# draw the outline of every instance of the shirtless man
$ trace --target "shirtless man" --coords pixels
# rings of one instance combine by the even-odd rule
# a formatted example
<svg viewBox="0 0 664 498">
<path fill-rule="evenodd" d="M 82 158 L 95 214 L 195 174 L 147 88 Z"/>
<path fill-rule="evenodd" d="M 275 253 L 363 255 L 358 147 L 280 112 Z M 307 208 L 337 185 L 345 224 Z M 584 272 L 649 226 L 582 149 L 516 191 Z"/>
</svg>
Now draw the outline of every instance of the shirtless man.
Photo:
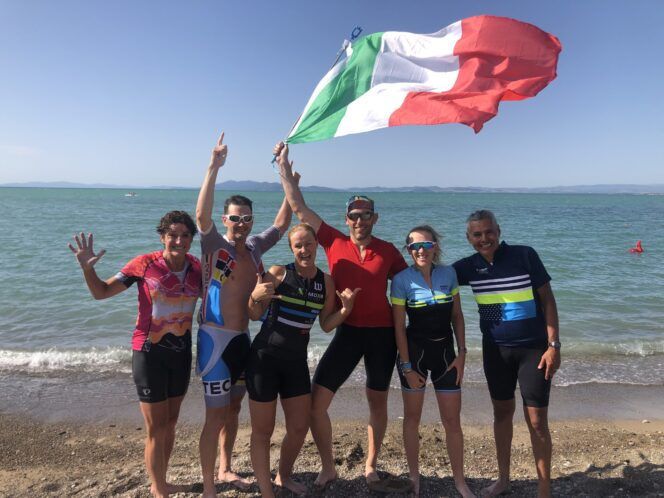
<svg viewBox="0 0 664 498">
<path fill-rule="evenodd" d="M 272 151 L 278 158 L 284 191 L 293 210 L 301 222 L 307 223 L 316 230 L 319 244 L 325 249 L 331 275 L 337 288 L 360 289 L 351 313 L 337 330 L 334 338 L 318 364 L 313 380 L 311 431 L 321 457 L 322 468 L 315 482 L 316 487 L 323 488 L 337 478 L 333 454 L 331 422 L 327 411 L 338 388 L 346 381 L 362 358 L 367 378 L 366 390 L 369 412 L 367 456 L 364 473 L 367 484 L 372 491 L 382 486 L 377 471 L 377 459 L 387 425 L 387 401 L 390 382 L 395 364 L 397 350 L 394 333 L 392 311 L 386 296 L 388 279 L 407 267 L 403 257 L 395 246 L 372 235 L 372 229 L 378 219 L 372 199 L 362 196 L 352 196 L 346 206 L 345 221 L 349 231 L 347 235 L 328 225 L 305 202 L 288 158 L 288 147 L 281 143 Z"/>
<path fill-rule="evenodd" d="M 205 498 L 215 496 L 214 469 L 218 441 L 220 448 L 220 465 L 218 477 L 220 481 L 230 483 L 242 490 L 248 489 L 250 482 L 242 478 L 231 470 L 231 458 L 238 427 L 238 419 L 242 399 L 246 390 L 242 377 L 250 347 L 247 304 L 250 295 L 256 284 L 257 274 L 264 273 L 261 256 L 278 242 L 289 226 L 292 214 L 288 202 L 284 200 L 272 226 L 258 235 L 249 236 L 253 225 L 252 203 L 247 197 L 236 195 L 225 200 L 222 221 L 227 231 L 223 237 L 217 230 L 212 218 L 214 191 L 218 172 L 225 162 L 228 151 L 223 132 L 214 150 L 198 197 L 196 219 L 201 238 L 204 292 L 200 313 L 200 325 L 198 333 L 198 348 L 197 369 L 203 381 L 206 408 L 205 421 L 199 444 Z"/>
</svg>

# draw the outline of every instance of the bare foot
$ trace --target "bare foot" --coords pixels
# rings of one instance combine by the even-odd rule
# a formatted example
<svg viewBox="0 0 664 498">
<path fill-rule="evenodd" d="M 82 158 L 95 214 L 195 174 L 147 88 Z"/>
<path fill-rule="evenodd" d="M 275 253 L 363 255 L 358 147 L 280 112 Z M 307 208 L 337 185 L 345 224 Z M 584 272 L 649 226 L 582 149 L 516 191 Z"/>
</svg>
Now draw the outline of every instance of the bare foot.
<svg viewBox="0 0 664 498">
<path fill-rule="evenodd" d="M 314 482 L 314 486 L 318 488 L 324 488 L 329 485 L 332 481 L 336 480 L 338 476 L 335 469 L 331 472 L 321 470 Z"/>
<path fill-rule="evenodd" d="M 286 478 L 282 478 L 278 473 L 275 478 L 274 483 L 278 486 L 285 488 L 289 490 L 296 495 L 303 495 L 307 492 L 307 488 L 305 485 L 294 480 L 290 477 Z"/>
<path fill-rule="evenodd" d="M 492 484 L 481 491 L 481 497 L 491 497 L 498 496 L 507 491 L 509 487 L 509 481 L 505 480 L 498 479 Z"/>
<path fill-rule="evenodd" d="M 476 496 L 471 490 L 465 481 L 465 480 L 458 483 L 455 483 L 455 486 L 460 495 L 464 498 L 476 498 Z"/>
<path fill-rule="evenodd" d="M 217 477 L 220 482 L 230 484 L 235 487 L 241 491 L 248 491 L 251 486 L 253 481 L 244 478 L 232 471 L 222 471 L 220 470 Z"/>
<path fill-rule="evenodd" d="M 158 498 L 168 498 L 170 491 L 167 486 L 165 490 L 161 490 L 153 484 L 150 489 L 150 492 L 153 497 Z"/>
<path fill-rule="evenodd" d="M 538 498 L 550 498 L 551 496 L 551 490 L 550 481 L 546 480 L 548 481 L 540 481 L 538 487 Z"/>
<path fill-rule="evenodd" d="M 415 497 L 419 497 L 419 492 L 420 484 L 419 479 L 415 479 L 411 478 L 410 479 L 412 485 L 412 489 L 409 495 L 410 496 Z"/>
<path fill-rule="evenodd" d="M 367 484 L 372 482 L 376 482 L 380 481 L 380 478 L 378 474 L 374 468 L 369 467 L 365 467 L 365 477 Z"/>
</svg>

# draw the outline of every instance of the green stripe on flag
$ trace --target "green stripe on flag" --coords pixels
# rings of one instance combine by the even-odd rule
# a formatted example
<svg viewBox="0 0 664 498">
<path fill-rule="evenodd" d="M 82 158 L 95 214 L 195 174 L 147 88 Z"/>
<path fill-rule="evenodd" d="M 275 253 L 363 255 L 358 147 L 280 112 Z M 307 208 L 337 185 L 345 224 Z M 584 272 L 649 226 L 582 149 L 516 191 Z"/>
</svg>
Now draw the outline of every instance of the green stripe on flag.
<svg viewBox="0 0 664 498">
<path fill-rule="evenodd" d="M 381 47 L 383 32 L 368 35 L 352 45 L 352 55 L 346 63 L 346 68 L 338 75 L 320 92 L 303 117 L 298 126 L 286 141 L 292 144 L 310 142 L 332 138 L 345 114 L 347 106 L 370 89 L 377 55 Z"/>
</svg>

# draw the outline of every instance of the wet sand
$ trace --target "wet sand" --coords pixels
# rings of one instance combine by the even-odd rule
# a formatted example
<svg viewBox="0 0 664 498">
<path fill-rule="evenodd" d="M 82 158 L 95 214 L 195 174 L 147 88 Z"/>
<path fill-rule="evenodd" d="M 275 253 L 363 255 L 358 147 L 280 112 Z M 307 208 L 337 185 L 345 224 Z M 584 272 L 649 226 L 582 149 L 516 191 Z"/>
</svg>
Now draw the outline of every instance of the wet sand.
<svg viewBox="0 0 664 498">
<path fill-rule="evenodd" d="M 143 429 L 136 402 L 93 406 L 74 400 L 55 407 L 32 405 L 29 411 L 19 410 L 4 399 L 0 414 L 0 496 L 119 496 L 134 497 L 149 496 L 148 480 L 143 464 Z M 586 385 L 555 389 L 552 396 L 551 425 L 554 442 L 553 487 L 555 496 L 664 496 L 664 388 L 615 385 Z M 366 443 L 366 406 L 361 389 L 342 389 L 332 405 L 337 463 L 340 479 L 319 496 L 371 496 L 362 477 Z M 484 386 L 465 387 L 463 417 L 466 445 L 466 471 L 471 489 L 478 491 L 489 483 L 497 474 L 491 426 L 490 405 Z M 202 420 L 202 403 L 196 386 L 192 385 L 181 417 L 168 479 L 191 489 L 173 496 L 195 497 L 202 489 L 198 456 L 198 438 Z M 421 449 L 422 496 L 456 496 L 440 423 L 436 423 L 437 410 L 430 394 L 424 408 Z M 511 496 L 535 496 L 536 480 L 529 439 L 522 415 L 517 412 L 513 450 Z M 390 397 L 390 423 L 380 461 L 380 470 L 396 476 L 406 477 L 407 471 L 401 436 L 401 394 L 395 390 Z M 296 478 L 311 486 L 319 466 L 315 447 L 309 435 L 295 468 Z M 234 454 L 234 467 L 241 474 L 250 476 L 249 429 L 245 410 Z M 240 493 L 228 485 L 218 484 L 219 496 L 259 496 L 255 485 L 248 493 Z M 274 438 L 272 463 L 275 469 L 283 426 L 279 423 Z"/>
</svg>

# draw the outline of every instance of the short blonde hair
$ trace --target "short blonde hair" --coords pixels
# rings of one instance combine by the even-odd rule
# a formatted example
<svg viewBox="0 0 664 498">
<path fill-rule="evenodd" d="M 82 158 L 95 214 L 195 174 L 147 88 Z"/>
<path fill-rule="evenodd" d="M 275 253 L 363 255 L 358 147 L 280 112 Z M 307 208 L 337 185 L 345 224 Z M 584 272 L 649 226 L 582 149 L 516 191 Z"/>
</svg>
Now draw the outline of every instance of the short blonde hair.
<svg viewBox="0 0 664 498">
<path fill-rule="evenodd" d="M 406 244 L 404 247 L 407 251 L 407 246 L 412 242 L 411 235 L 414 232 L 427 232 L 431 235 L 432 241 L 436 243 L 433 261 L 437 264 L 439 264 L 441 260 L 441 255 L 442 251 L 441 242 L 442 237 L 434 228 L 429 225 L 423 224 L 425 225 L 419 225 L 409 230 L 408 234 L 406 238 Z"/>
<path fill-rule="evenodd" d="M 288 238 L 289 246 L 292 251 L 291 240 L 292 235 L 296 232 L 303 230 L 310 233 L 313 237 L 317 243 L 317 237 L 316 232 L 312 226 L 306 223 L 299 223 L 291 228 L 288 233 Z"/>
</svg>

